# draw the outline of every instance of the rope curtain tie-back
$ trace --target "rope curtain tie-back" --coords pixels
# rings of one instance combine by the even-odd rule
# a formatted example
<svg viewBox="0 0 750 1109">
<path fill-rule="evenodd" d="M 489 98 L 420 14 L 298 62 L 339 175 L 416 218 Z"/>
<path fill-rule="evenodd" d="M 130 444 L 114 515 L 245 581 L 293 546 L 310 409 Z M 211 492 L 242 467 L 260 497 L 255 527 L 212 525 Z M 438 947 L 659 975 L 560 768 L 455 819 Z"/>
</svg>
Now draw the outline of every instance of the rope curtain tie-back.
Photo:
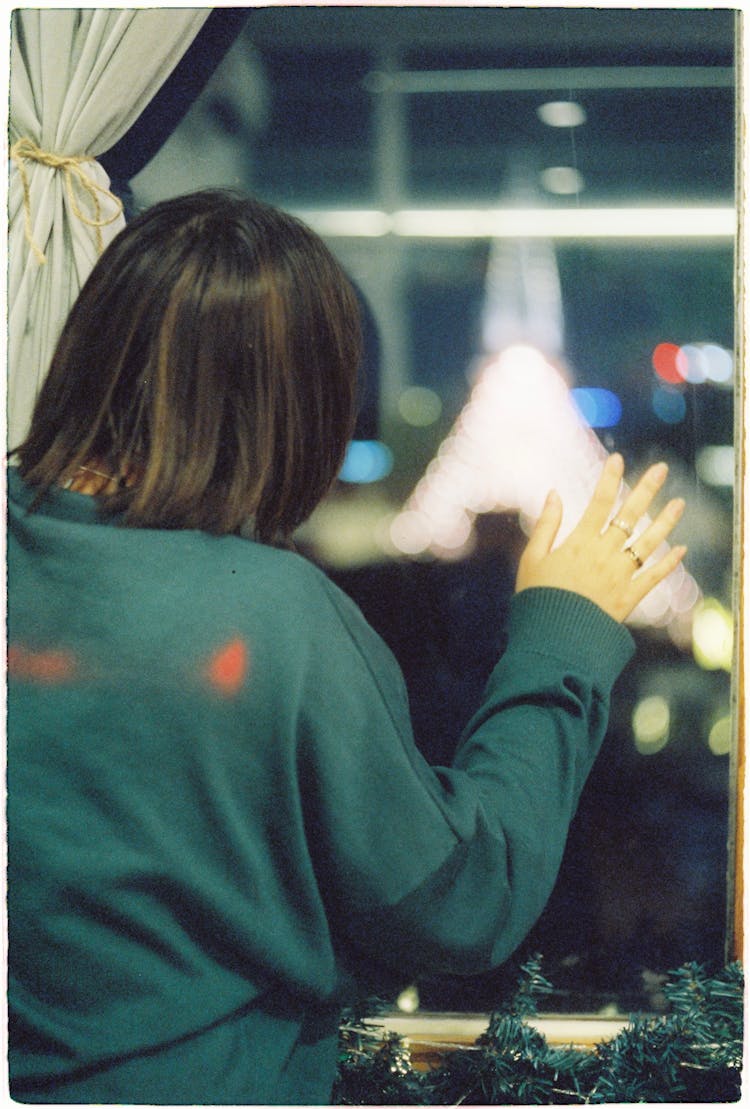
<svg viewBox="0 0 750 1109">
<path fill-rule="evenodd" d="M 123 213 L 123 202 L 112 192 L 96 182 L 83 168 L 84 163 L 97 161 L 92 155 L 60 155 L 41 150 L 31 139 L 25 137 L 15 141 L 10 150 L 10 158 L 17 167 L 23 187 L 25 236 L 39 264 L 44 264 L 47 258 L 34 239 L 32 230 L 30 188 L 29 180 L 25 165 L 26 161 L 34 161 L 64 173 L 67 193 L 72 211 L 81 222 L 95 229 L 97 251 L 100 255 L 103 250 L 102 228 L 111 224 Z M 82 211 L 76 199 L 74 182 L 87 194 L 94 208 L 95 215 L 92 219 Z M 117 208 L 107 219 L 102 217 L 100 196 L 109 198 Z"/>
</svg>

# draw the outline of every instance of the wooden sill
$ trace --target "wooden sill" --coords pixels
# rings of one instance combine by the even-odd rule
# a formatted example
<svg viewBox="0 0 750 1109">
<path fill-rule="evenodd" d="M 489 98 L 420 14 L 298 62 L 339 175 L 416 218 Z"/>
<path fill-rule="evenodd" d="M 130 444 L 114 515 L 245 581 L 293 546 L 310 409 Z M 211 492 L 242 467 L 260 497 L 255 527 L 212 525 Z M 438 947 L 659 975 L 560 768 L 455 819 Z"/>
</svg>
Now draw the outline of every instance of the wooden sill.
<svg viewBox="0 0 750 1109">
<path fill-rule="evenodd" d="M 415 1069 L 425 1069 L 440 1065 L 441 1057 L 453 1050 L 470 1046 L 488 1028 L 490 1016 L 481 1014 L 426 1013 L 409 1016 L 386 1014 L 367 1022 L 372 1024 L 373 1030 L 380 1028 L 386 1033 L 393 1032 L 402 1037 L 409 1048 Z M 540 1032 L 552 1047 L 571 1046 L 580 1050 L 592 1050 L 597 1044 L 615 1037 L 629 1024 L 626 1017 L 607 1018 L 585 1015 L 566 1015 L 562 1016 L 538 1016 L 528 1019 L 526 1023 Z"/>
</svg>

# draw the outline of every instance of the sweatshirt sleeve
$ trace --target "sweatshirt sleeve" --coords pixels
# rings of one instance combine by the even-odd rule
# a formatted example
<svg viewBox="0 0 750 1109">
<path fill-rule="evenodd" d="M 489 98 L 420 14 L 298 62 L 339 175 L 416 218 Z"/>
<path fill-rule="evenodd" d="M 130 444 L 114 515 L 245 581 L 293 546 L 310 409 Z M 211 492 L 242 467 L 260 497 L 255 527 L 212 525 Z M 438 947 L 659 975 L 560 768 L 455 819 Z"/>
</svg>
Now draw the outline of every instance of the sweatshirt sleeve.
<svg viewBox="0 0 750 1109">
<path fill-rule="evenodd" d="M 312 785 L 308 830 L 330 916 L 345 943 L 367 958 L 406 974 L 480 972 L 506 960 L 536 921 L 550 894 L 560 866 L 569 824 L 606 730 L 611 687 L 634 650 L 630 634 L 594 604 L 570 591 L 534 588 L 514 596 L 511 606 L 508 646 L 492 673 L 481 705 L 465 730 L 452 767 L 430 768 L 414 746 L 403 679 L 392 655 L 345 597 L 335 601 L 352 654 L 339 668 L 335 690 L 327 689 L 339 726 L 328 711 L 327 740 L 308 743 L 306 777 Z M 320 686 L 316 709 L 321 712 L 324 686 Z M 310 727 L 320 737 L 321 718 Z"/>
</svg>

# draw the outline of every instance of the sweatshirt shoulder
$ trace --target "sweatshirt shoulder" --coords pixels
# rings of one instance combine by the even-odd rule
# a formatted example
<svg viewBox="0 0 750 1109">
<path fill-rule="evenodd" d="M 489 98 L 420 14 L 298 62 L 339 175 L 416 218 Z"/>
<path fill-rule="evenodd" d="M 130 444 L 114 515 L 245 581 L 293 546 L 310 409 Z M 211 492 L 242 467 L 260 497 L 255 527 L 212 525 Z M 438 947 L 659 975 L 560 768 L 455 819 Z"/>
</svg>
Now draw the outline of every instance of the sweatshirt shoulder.
<svg viewBox="0 0 750 1109">
<path fill-rule="evenodd" d="M 210 560 L 212 574 L 221 579 L 236 571 L 240 588 L 246 587 L 272 611 L 284 611 L 292 622 L 297 617 L 302 625 L 317 622 L 327 624 L 334 623 L 345 637 L 370 644 L 379 639 L 354 601 L 349 597 L 313 562 L 300 553 L 234 538 L 219 544 L 220 550 L 212 553 Z"/>
</svg>

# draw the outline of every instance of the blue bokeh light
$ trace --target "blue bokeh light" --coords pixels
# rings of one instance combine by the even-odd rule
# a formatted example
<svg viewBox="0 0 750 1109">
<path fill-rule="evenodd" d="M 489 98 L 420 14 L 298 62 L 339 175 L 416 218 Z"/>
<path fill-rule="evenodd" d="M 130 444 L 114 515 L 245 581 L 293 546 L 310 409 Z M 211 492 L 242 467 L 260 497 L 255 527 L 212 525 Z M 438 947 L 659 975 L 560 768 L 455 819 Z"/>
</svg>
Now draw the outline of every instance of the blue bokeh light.
<svg viewBox="0 0 750 1109">
<path fill-rule="evenodd" d="M 377 440 L 353 440 L 349 445 L 342 467 L 339 473 L 339 480 L 347 483 L 358 484 L 365 484 L 379 481 L 391 472 L 393 464 L 393 455 L 389 448 L 383 443 Z"/>
<path fill-rule="evenodd" d="M 663 387 L 658 387 L 653 391 L 652 400 L 652 409 L 661 421 L 668 424 L 677 424 L 684 420 L 686 413 L 686 404 L 685 399 L 681 392 Z"/>
<path fill-rule="evenodd" d="M 585 388 L 575 388 L 571 390 L 571 396 L 582 417 L 591 428 L 606 428 L 616 426 L 620 421 L 622 414 L 622 405 L 619 397 L 608 389 L 592 387 Z"/>
</svg>

